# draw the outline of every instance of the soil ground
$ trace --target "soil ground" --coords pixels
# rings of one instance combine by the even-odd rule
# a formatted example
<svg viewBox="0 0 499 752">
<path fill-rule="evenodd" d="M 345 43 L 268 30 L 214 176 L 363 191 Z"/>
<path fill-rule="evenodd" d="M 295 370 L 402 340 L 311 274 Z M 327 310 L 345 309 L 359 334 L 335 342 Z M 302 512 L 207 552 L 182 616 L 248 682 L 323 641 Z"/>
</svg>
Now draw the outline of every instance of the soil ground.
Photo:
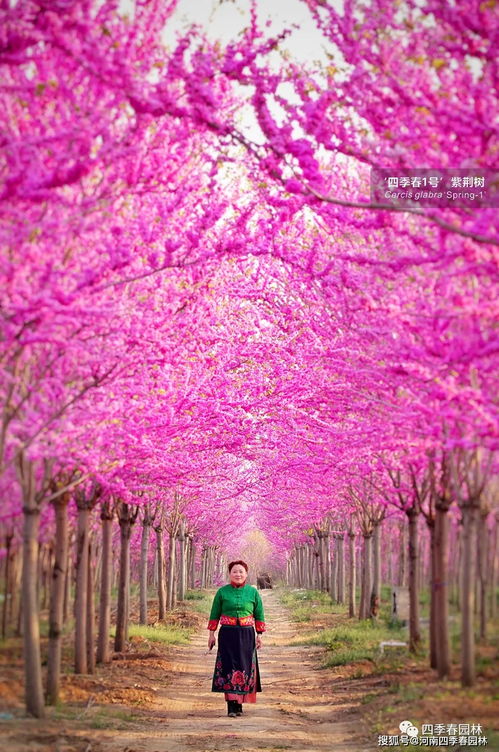
<svg viewBox="0 0 499 752">
<path fill-rule="evenodd" d="M 89 697 L 70 718 L 52 718 L 41 721 L 23 718 L 0 721 L 0 736 L 9 752 L 125 752 L 177 752 L 237 750 L 241 752 L 283 750 L 304 751 L 371 752 L 376 742 L 365 743 L 365 730 L 359 709 L 360 698 L 345 697 L 344 687 L 333 688 L 324 671 L 317 670 L 317 648 L 286 645 L 300 630 L 299 625 L 291 624 L 274 591 L 262 591 L 269 625 L 259 657 L 263 689 L 255 705 L 245 705 L 243 717 L 228 719 L 223 695 L 210 692 L 215 652 L 207 654 L 207 633 L 204 618 L 189 645 L 162 648 L 158 653 L 112 662 L 111 671 L 122 676 L 121 696 L 115 689 L 113 699 L 106 690 L 105 676 L 86 677 L 80 700 Z M 119 708 L 119 713 L 96 713 L 91 698 L 97 703 L 114 699 Z M 70 682 L 71 690 L 67 689 L 65 700 L 78 701 L 77 687 Z M 122 701 L 130 702 L 135 697 L 136 705 L 127 708 Z"/>
<path fill-rule="evenodd" d="M 95 675 L 77 676 L 69 673 L 64 676 L 60 707 L 48 709 L 45 721 L 25 718 L 22 702 L 22 658 L 18 641 L 0 651 L 0 741 L 8 752 L 204 752 L 234 750 L 238 752 L 289 750 L 296 752 L 372 752 L 378 748 L 378 734 L 396 734 L 400 720 L 457 722 L 466 721 L 481 722 L 486 729 L 498 728 L 497 670 L 489 667 L 490 676 L 481 675 L 474 690 L 460 690 L 457 673 L 448 683 L 438 683 L 428 666 L 408 659 L 404 665 L 381 673 L 369 661 L 327 669 L 319 668 L 324 649 L 293 644 L 301 634 L 343 621 L 343 617 L 322 615 L 308 624 L 293 623 L 275 591 L 262 591 L 269 626 L 259 658 L 263 689 L 256 705 L 246 705 L 242 718 L 228 719 L 223 695 L 210 692 L 215 653 L 207 653 L 206 619 L 187 610 L 176 611 L 176 621 L 197 628 L 188 645 L 166 646 L 132 637 L 127 653 L 115 655 L 111 664 L 99 667 Z M 65 668 L 71 664 L 71 645 L 65 645 Z M 486 748 L 495 751 L 497 735 Z"/>
</svg>

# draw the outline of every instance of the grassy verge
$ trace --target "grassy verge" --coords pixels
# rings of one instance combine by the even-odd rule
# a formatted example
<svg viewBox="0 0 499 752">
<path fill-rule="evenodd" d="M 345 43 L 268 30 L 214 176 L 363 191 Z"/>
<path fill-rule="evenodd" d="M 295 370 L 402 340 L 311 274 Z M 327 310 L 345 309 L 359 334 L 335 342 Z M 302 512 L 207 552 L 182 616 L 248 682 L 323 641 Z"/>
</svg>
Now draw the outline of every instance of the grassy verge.
<svg viewBox="0 0 499 752">
<path fill-rule="evenodd" d="M 204 616 L 208 619 L 214 594 L 214 591 L 202 590 L 187 590 L 184 603 L 188 606 L 188 608 Z"/>
<path fill-rule="evenodd" d="M 323 667 L 344 666 L 368 660 L 377 665 L 384 665 L 387 661 L 390 666 L 406 653 L 405 649 L 390 649 L 390 655 L 382 655 L 380 651 L 380 643 L 384 641 L 407 641 L 407 631 L 405 627 L 390 623 L 389 614 L 383 609 L 378 621 L 374 622 L 370 620 L 360 621 L 348 618 L 346 605 L 333 604 L 328 594 L 323 592 L 314 590 L 309 591 L 301 590 L 285 590 L 280 593 L 280 601 L 290 609 L 292 619 L 300 623 L 306 623 L 309 627 L 293 640 L 294 644 L 318 645 L 324 647 L 326 651 L 323 661 Z"/>
<path fill-rule="evenodd" d="M 295 589 L 291 590 L 287 589 L 279 590 L 279 600 L 290 610 L 292 619 L 298 622 L 310 622 L 313 617 L 322 614 L 339 614 L 346 613 L 346 606 L 333 604 L 329 595 L 321 591 L 315 590 Z"/>
<path fill-rule="evenodd" d="M 477 642 L 476 651 L 477 682 L 473 688 L 462 688 L 460 682 L 459 652 L 460 648 L 460 616 L 455 610 L 451 609 L 449 628 L 453 660 L 451 675 L 446 681 L 439 681 L 434 670 L 429 667 L 428 623 L 422 622 L 422 643 L 418 655 L 409 654 L 407 648 L 387 648 L 382 655 L 379 646 L 382 641 L 408 641 L 408 629 L 400 624 L 390 623 L 390 588 L 384 586 L 379 617 L 376 622 L 348 618 L 347 606 L 332 604 L 328 595 L 321 592 L 285 589 L 279 595 L 281 601 L 290 611 L 291 618 L 300 624 L 299 636 L 292 639 L 293 644 L 317 645 L 324 648 L 321 667 L 330 669 L 333 686 L 340 686 L 342 698 L 347 693 L 353 704 L 357 704 L 370 730 L 369 742 L 377 744 L 377 734 L 400 734 L 399 723 L 407 718 L 419 728 L 424 724 L 480 723 L 488 740 L 487 749 L 499 751 L 499 688 L 498 675 L 499 631 L 497 622 L 488 624 L 489 640 L 485 643 Z M 428 599 L 423 598 L 423 620 Z"/>
<path fill-rule="evenodd" d="M 327 653 L 324 662 L 324 666 L 328 667 L 345 665 L 361 661 L 369 660 L 378 665 L 383 654 L 383 662 L 392 659 L 398 654 L 393 652 L 388 656 L 380 652 L 380 642 L 392 640 L 405 641 L 405 635 L 402 629 L 397 630 L 389 629 L 385 624 L 374 624 L 369 621 L 363 621 L 331 628 L 323 629 L 303 638 L 303 644 L 322 645 L 326 648 Z M 399 654 L 402 650 L 405 654 L 405 649 L 401 647 Z M 398 651 L 392 647 L 392 651 Z"/>
<path fill-rule="evenodd" d="M 160 643 L 164 645 L 183 644 L 187 643 L 193 630 L 182 626 L 172 625 L 146 625 L 130 624 L 129 629 L 129 635 L 130 641 L 140 644 L 141 643 L 153 642 Z M 110 631 L 110 636 L 114 638 L 115 634 L 115 629 Z"/>
</svg>

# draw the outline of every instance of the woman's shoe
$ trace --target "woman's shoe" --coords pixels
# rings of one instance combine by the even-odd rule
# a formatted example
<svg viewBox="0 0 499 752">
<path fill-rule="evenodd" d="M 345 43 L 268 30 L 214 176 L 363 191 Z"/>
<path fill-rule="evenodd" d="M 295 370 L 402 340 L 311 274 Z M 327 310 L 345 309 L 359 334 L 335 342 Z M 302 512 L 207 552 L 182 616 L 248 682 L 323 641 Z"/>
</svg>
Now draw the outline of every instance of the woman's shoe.
<svg viewBox="0 0 499 752">
<path fill-rule="evenodd" d="M 232 701 L 227 701 L 227 704 L 228 716 L 231 717 L 235 718 L 237 716 L 236 707 L 238 703 L 234 701 L 230 700 Z"/>
<path fill-rule="evenodd" d="M 242 703 L 238 703 L 236 700 L 236 714 L 237 716 L 241 716 L 243 713 L 243 707 Z"/>
</svg>

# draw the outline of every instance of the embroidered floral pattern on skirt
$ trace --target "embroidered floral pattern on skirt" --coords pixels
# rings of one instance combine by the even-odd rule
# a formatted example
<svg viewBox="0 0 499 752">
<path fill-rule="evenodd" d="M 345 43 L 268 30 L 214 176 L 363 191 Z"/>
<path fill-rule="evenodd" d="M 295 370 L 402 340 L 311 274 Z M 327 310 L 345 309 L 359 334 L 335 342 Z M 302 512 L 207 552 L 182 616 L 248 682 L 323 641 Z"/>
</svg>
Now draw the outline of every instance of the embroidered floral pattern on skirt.
<svg viewBox="0 0 499 752">
<path fill-rule="evenodd" d="M 222 626 L 219 631 L 218 648 L 212 684 L 212 691 L 229 693 L 243 696 L 261 692 L 261 688 L 257 654 L 255 646 L 255 634 L 253 628 L 240 626 Z"/>
</svg>

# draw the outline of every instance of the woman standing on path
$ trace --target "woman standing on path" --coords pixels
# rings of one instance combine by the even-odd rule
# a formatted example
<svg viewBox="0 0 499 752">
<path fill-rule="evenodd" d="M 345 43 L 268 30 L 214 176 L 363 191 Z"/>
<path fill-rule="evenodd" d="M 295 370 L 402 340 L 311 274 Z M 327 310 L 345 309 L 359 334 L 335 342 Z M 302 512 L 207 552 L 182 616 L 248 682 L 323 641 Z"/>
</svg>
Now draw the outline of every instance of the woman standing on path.
<svg viewBox="0 0 499 752">
<path fill-rule="evenodd" d="M 243 713 L 242 702 L 256 703 L 256 693 L 261 691 L 257 652 L 262 643 L 261 635 L 265 630 L 264 614 L 262 600 L 256 588 L 246 584 L 248 566 L 244 561 L 239 560 L 229 563 L 230 583 L 220 588 L 214 598 L 208 624 L 209 633 L 208 646 L 210 651 L 215 644 L 215 632 L 220 621 L 219 643 L 212 685 L 212 692 L 224 692 L 230 718 Z M 255 648 L 255 629 L 257 633 Z"/>
</svg>

